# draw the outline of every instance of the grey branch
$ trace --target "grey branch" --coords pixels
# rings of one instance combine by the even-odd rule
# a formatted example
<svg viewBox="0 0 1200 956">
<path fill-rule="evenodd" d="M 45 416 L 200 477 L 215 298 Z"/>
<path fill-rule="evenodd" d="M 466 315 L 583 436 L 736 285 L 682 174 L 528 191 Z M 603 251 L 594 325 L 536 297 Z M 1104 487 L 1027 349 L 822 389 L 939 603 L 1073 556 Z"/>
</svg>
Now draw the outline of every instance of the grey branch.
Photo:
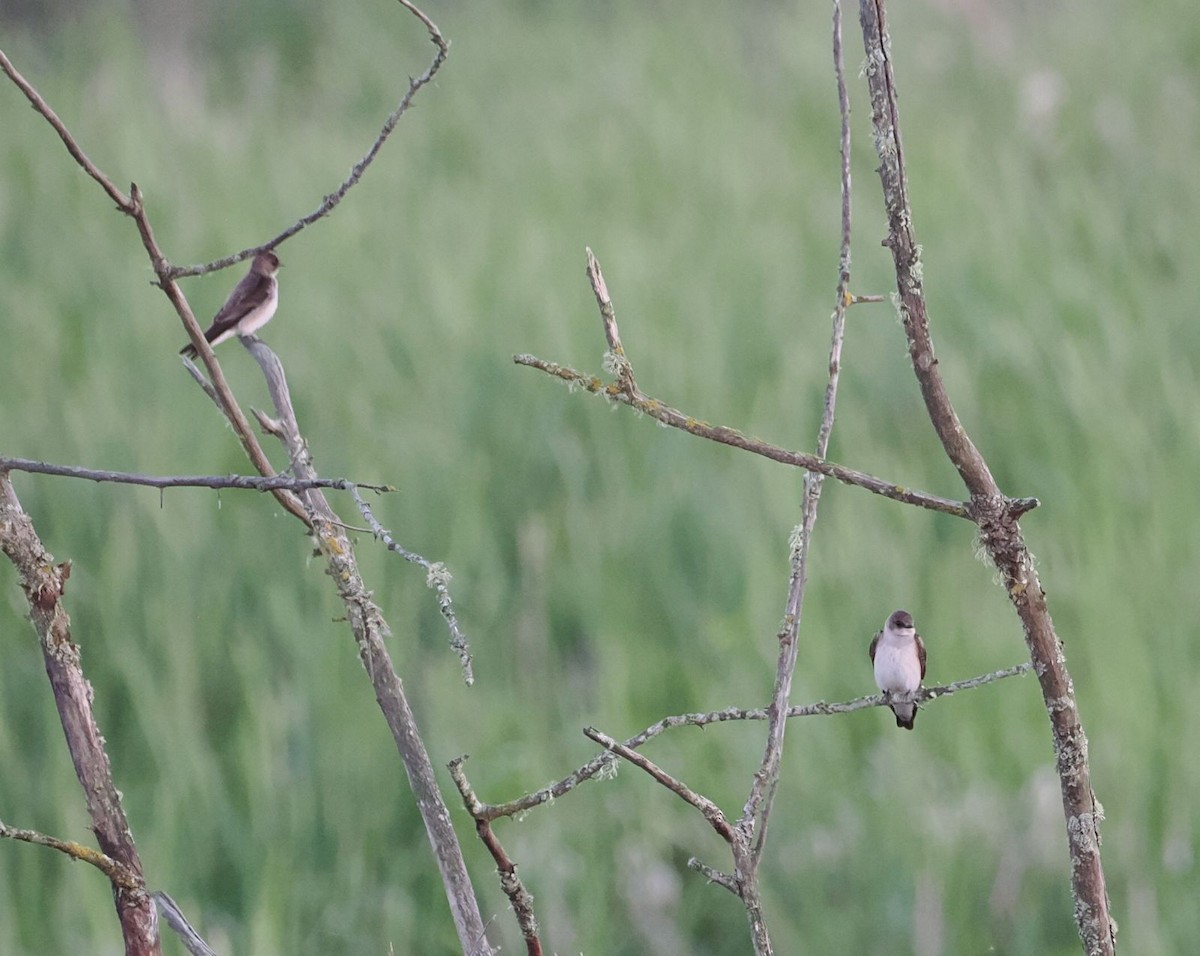
<svg viewBox="0 0 1200 956">
<path fill-rule="evenodd" d="M 785 623 L 779 632 L 776 677 L 767 717 L 768 730 L 758 771 L 753 775 L 751 787 L 737 828 L 748 845 L 734 847 L 735 873 L 749 915 L 756 953 L 772 951 L 758 888 L 757 871 L 766 847 L 769 819 L 779 785 L 792 682 L 799 652 L 800 627 L 808 575 L 808 562 L 824 476 L 809 470 L 805 476 L 801 521 L 792 537 L 789 584 L 783 619 Z M 838 267 L 825 399 L 814 455 L 823 460 L 827 456 L 835 415 L 849 295 L 852 225 L 849 101 L 845 82 L 841 38 L 841 5 L 833 4 L 833 54 L 841 123 L 840 154 L 841 225 Z"/>
<path fill-rule="evenodd" d="M 305 479 L 282 475 L 268 477 L 241 475 L 215 476 L 158 476 L 63 465 L 15 457 L 0 456 L 0 472 L 16 471 L 100 482 L 127 484 L 161 489 L 191 487 L 214 489 L 236 489 L 266 492 L 282 489 L 297 491 L 319 488 L 349 491 L 359 500 L 358 489 L 364 488 L 381 493 L 397 491 L 394 486 L 361 483 L 344 479 L 314 478 Z"/>
<path fill-rule="evenodd" d="M 704 875 L 709 881 L 723 887 L 735 895 L 740 895 L 737 882 L 733 877 L 702 862 L 693 856 L 687 863 L 689 868 Z"/>
<path fill-rule="evenodd" d="M 151 895 L 163 917 L 174 932 L 179 936 L 185 947 L 192 956 L 217 956 L 191 925 L 173 899 L 164 891 L 155 891 Z"/>
<path fill-rule="evenodd" d="M 417 553 L 407 550 L 395 540 L 389 531 L 378 521 L 369 505 L 354 487 L 349 490 L 370 530 L 377 540 L 382 541 L 386 548 L 411 563 L 415 563 L 426 570 L 426 585 L 437 593 L 439 609 L 450 631 L 450 645 L 459 657 L 464 681 L 470 687 L 474 682 L 472 659 L 469 642 L 458 621 L 449 588 L 452 575 L 443 562 L 432 562 Z"/>
<path fill-rule="evenodd" d="M 494 951 L 485 937 L 484 925 L 449 812 L 439 790 L 431 762 L 401 679 L 397 675 L 385 640 L 392 634 L 380 608 L 374 603 L 358 568 L 355 551 L 337 516 L 318 487 L 300 493 L 310 526 L 342 601 L 364 667 L 403 764 L 441 873 L 443 884 L 464 953 L 470 956 L 491 956 Z M 276 420 L 269 421 L 274 435 L 283 443 L 297 477 L 317 478 L 308 447 L 299 429 L 281 361 L 264 342 L 256 339 L 242 340 L 262 369 L 275 408 Z"/>
<path fill-rule="evenodd" d="M 555 783 L 502 804 L 492 805 L 481 803 L 470 811 L 474 817 L 490 820 L 520 814 L 564 796 L 584 782 L 597 776 L 604 778 L 613 774 L 615 757 L 606 751 L 597 755 L 573 772 Z M 721 710 L 668 716 L 622 742 L 624 746 L 634 751 L 652 739 L 673 728 L 685 726 L 701 727 L 730 721 L 765 720 L 769 714 L 766 708 L 731 708 Z M 999 680 L 1028 673 L 1033 666 L 1026 662 L 1014 666 L 956 682 L 920 689 L 914 699 L 919 703 L 936 700 L 959 692 L 978 688 Z M 830 703 L 821 701 L 805 705 L 794 705 L 788 708 L 788 718 L 844 714 L 889 704 L 891 700 L 880 693 L 847 701 Z"/>
</svg>

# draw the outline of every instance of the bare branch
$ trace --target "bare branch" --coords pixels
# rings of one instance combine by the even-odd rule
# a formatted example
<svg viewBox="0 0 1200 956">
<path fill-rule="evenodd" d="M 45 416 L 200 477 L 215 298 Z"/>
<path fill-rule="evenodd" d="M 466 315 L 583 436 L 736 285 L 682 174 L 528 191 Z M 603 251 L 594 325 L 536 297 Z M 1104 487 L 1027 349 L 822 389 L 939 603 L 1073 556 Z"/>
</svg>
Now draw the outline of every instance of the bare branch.
<svg viewBox="0 0 1200 956">
<path fill-rule="evenodd" d="M 723 887 L 736 896 L 740 896 L 737 882 L 733 877 L 705 864 L 693 856 L 687 863 L 689 868 L 704 875 L 710 882 Z"/>
<path fill-rule="evenodd" d="M 363 581 L 357 563 L 354 548 L 320 488 L 312 488 L 301 493 L 307 520 L 328 563 L 328 571 L 345 606 L 350 625 L 379 706 L 393 736 L 434 851 L 461 944 L 467 954 L 490 956 L 494 951 L 486 939 L 485 929 L 460 847 L 415 718 L 402 683 L 396 672 L 385 642 L 391 630 Z M 297 477 L 309 479 L 317 478 L 306 443 L 299 430 L 281 361 L 266 344 L 256 338 L 242 341 L 258 363 L 266 379 L 276 413 L 276 434 L 283 443 Z"/>
<path fill-rule="evenodd" d="M 732 844 L 735 839 L 734 831 L 721 810 L 713 801 L 693 790 L 646 758 L 595 728 L 585 727 L 583 733 L 612 752 L 650 775 L 653 779 L 699 811 L 714 830 L 728 843 Z"/>
<path fill-rule="evenodd" d="M 546 361 L 529 354 L 519 354 L 512 357 L 515 364 L 535 368 L 563 381 L 569 385 L 629 406 L 663 424 L 709 440 L 734 447 L 785 464 L 813 471 L 893 500 L 962 518 L 969 518 L 968 504 L 928 494 L 801 452 L 789 450 L 743 434 L 729 427 L 713 425 L 685 414 L 656 399 L 642 396 L 640 390 L 635 397 L 622 390 L 617 383 L 606 383 L 597 376 L 582 373 L 568 366 Z"/>
<path fill-rule="evenodd" d="M 476 812 L 482 805 L 466 777 L 463 767 L 467 757 L 462 755 L 449 763 L 448 768 L 469 813 L 475 818 L 477 834 L 495 861 L 502 889 L 509 899 L 527 948 L 528 956 L 540 956 L 543 952 L 539 935 L 539 928 L 533 908 L 533 898 L 517 875 L 517 865 L 509 858 L 486 817 L 477 816 Z"/>
<path fill-rule="evenodd" d="M 490 820 L 524 813 L 567 794 L 590 778 L 611 776 L 614 771 L 612 754 L 606 751 L 597 755 L 575 771 L 553 784 L 505 803 L 495 805 L 483 804 L 467 808 L 472 815 Z M 624 741 L 623 746 L 635 751 L 650 740 L 673 728 L 687 726 L 701 727 L 730 721 L 767 720 L 768 708 L 743 708 L 731 707 L 724 710 L 681 714 L 666 717 Z M 1028 673 L 1033 666 L 1026 662 L 1011 667 L 956 682 L 921 689 L 913 698 L 918 703 L 936 700 L 959 692 L 978 688 L 999 680 Z M 845 714 L 873 707 L 888 706 L 892 700 L 881 693 L 841 702 L 828 703 L 821 701 L 805 705 L 793 705 L 788 708 L 788 718 Z"/>
<path fill-rule="evenodd" d="M 793 534 L 790 561 L 791 570 L 783 624 L 778 636 L 779 646 L 775 684 L 768 714 L 768 729 L 762 758 L 737 827 L 753 845 L 748 857 L 737 854 L 737 870 L 754 931 L 756 951 L 767 952 L 770 948 L 757 890 L 757 870 L 766 846 L 769 818 L 779 784 L 791 689 L 799 650 L 799 631 L 808 574 L 809 550 L 817 518 L 823 475 L 809 470 L 805 476 L 801 523 Z M 841 36 L 841 4 L 833 3 L 833 54 L 841 124 L 841 239 L 826 393 L 815 451 L 816 458 L 825 460 L 834 422 L 849 294 L 852 222 L 850 151 L 851 147 L 849 98 L 845 83 Z"/>
<path fill-rule="evenodd" d="M 826 460 L 823 453 L 814 455 L 788 450 L 748 436 L 726 426 L 715 426 L 686 414 L 644 394 L 636 383 L 630 361 L 621 342 L 613 305 L 598 262 L 591 250 L 587 249 L 587 273 L 599 307 L 608 348 L 604 362 L 605 370 L 617 380 L 608 384 L 598 376 L 584 374 L 572 368 L 527 354 L 514 355 L 513 363 L 540 370 L 567 383 L 570 388 L 582 388 L 607 400 L 625 404 L 665 425 L 786 464 L 802 468 L 891 499 L 963 518 L 970 518 L 968 504 L 920 492 Z M 844 318 L 844 310 L 851 297 L 839 280 L 838 313 Z M 1030 507 L 1037 507 L 1036 499 L 1022 499 Z M 848 269 L 849 251 L 841 257 Z M 846 221 L 843 231 L 850 227 Z"/>
<path fill-rule="evenodd" d="M 400 118 L 407 112 L 416 94 L 433 79 L 449 54 L 449 44 L 429 17 L 407 0 L 397 1 L 423 23 L 437 49 L 436 55 L 428 68 L 416 78 L 410 78 L 408 90 L 394 111 L 388 116 L 375 140 L 362 159 L 355 164 L 346 180 L 332 193 L 326 196 L 317 208 L 269 240 L 259 245 L 202 265 L 169 268 L 168 276 L 173 279 L 210 273 L 235 264 L 268 249 L 273 249 L 308 226 L 331 213 L 353 186 L 357 184 L 399 122 Z"/>
<path fill-rule="evenodd" d="M 114 900 L 129 956 L 158 956 L 160 949 L 156 917 L 144 884 L 140 859 L 112 776 L 111 767 L 92 707 L 93 691 L 83 673 L 78 645 L 73 644 L 69 617 L 61 601 L 72 568 L 69 562 L 57 564 L 41 543 L 31 520 L 23 511 L 7 472 L 0 471 L 0 548 L 17 569 L 41 647 L 47 673 L 77 777 L 86 800 L 90 822 L 104 856 L 118 862 L 129 877 L 113 884 Z M 88 861 L 100 866 L 98 857 Z M 55 847 L 66 852 L 65 845 Z"/>
<path fill-rule="evenodd" d="M 1054 627 L 1036 570 L 1024 541 L 1017 517 L 1028 508 L 1003 496 L 983 456 L 961 424 L 948 395 L 935 357 L 923 287 L 923 270 L 908 193 L 895 80 L 884 0 L 859 0 L 866 57 L 864 70 L 872 104 L 872 122 L 889 228 L 885 244 L 893 254 L 902 321 L 912 364 L 933 428 L 971 495 L 970 513 L 979 528 L 979 540 L 997 568 L 1020 619 L 1052 729 L 1066 827 L 1077 928 L 1087 956 L 1111 956 L 1116 950 L 1116 926 L 1111 918 L 1105 877 L 1101 859 L 1099 824 L 1102 814 L 1091 785 L 1087 742 L 1061 644 Z"/>
<path fill-rule="evenodd" d="M 185 487 L 250 490 L 265 492 L 281 489 L 297 491 L 319 488 L 348 491 L 358 498 L 357 489 L 364 488 L 381 493 L 396 492 L 395 486 L 353 482 L 347 479 L 300 479 L 285 475 L 266 477 L 239 475 L 217 476 L 161 476 L 93 469 L 77 466 L 61 465 L 28 459 L 0 456 L 0 471 L 16 471 L 100 482 L 110 482 L 163 489 Z"/>
<path fill-rule="evenodd" d="M 140 875 L 125 865 L 100 851 L 73 841 L 66 841 L 46 835 L 34 830 L 13 828 L 0 821 L 0 837 L 48 847 L 59 851 L 74 859 L 90 864 L 105 874 L 115 887 L 131 891 L 140 891 L 144 888 Z"/>
<path fill-rule="evenodd" d="M 46 119 L 62 140 L 68 151 L 84 171 L 100 185 L 121 211 L 130 212 L 131 200 L 120 191 L 115 185 L 88 157 L 70 134 L 65 125 L 49 105 L 32 85 L 16 69 L 4 53 L 0 49 L 0 67 L 29 100 L 33 109 Z"/>
<path fill-rule="evenodd" d="M 178 936 L 192 956 L 216 956 L 215 952 L 209 947 L 187 920 L 179 906 L 166 892 L 156 891 L 151 895 L 167 923 Z"/>
<path fill-rule="evenodd" d="M 426 585 L 437 593 L 439 609 L 450 631 L 450 645 L 459 657 L 465 685 L 472 686 L 474 682 L 472 659 L 469 642 L 458 622 L 449 588 L 452 575 L 443 562 L 431 562 L 419 554 L 406 549 L 397 542 L 386 528 L 378 521 L 369 505 L 355 489 L 350 488 L 351 493 L 372 534 L 390 550 L 411 563 L 417 564 L 426 570 Z"/>
</svg>

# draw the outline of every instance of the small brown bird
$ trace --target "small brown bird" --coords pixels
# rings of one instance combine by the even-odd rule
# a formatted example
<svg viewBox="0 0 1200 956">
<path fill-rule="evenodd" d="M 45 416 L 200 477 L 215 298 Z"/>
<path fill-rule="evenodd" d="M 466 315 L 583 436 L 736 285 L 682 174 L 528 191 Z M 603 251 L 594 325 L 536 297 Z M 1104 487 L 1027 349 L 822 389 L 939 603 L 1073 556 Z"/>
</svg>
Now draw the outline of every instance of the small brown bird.
<svg viewBox="0 0 1200 956">
<path fill-rule="evenodd" d="M 926 649 L 920 636 L 915 630 L 913 619 L 907 611 L 897 610 L 888 618 L 883 629 L 874 636 L 869 649 L 877 685 L 885 694 L 902 693 L 916 693 L 926 673 Z M 890 704 L 898 727 L 913 730 L 917 707 L 912 701 Z"/>
<path fill-rule="evenodd" d="M 272 251 L 263 251 L 256 255 L 247 275 L 236 285 L 204 334 L 207 341 L 214 347 L 235 334 L 244 337 L 252 335 L 274 316 L 278 303 L 278 283 L 275 276 L 280 266 L 279 258 Z M 197 349 L 189 343 L 179 353 L 193 359 L 197 356 Z"/>
</svg>

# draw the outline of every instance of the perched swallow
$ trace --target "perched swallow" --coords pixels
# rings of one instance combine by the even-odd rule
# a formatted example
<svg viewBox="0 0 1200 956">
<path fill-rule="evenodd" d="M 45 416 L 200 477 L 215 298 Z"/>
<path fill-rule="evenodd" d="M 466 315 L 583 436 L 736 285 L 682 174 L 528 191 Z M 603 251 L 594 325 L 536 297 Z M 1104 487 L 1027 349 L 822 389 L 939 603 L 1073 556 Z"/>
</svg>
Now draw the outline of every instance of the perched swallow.
<svg viewBox="0 0 1200 956">
<path fill-rule="evenodd" d="M 247 275 L 236 285 L 204 334 L 207 341 L 214 347 L 235 334 L 242 337 L 250 336 L 269 321 L 275 313 L 278 302 L 278 283 L 275 276 L 280 264 L 278 257 L 271 251 L 263 251 L 256 255 Z M 193 359 L 197 356 L 197 349 L 189 343 L 179 353 Z"/>
<path fill-rule="evenodd" d="M 887 620 L 883 629 L 876 634 L 870 645 L 869 652 L 873 665 L 876 684 L 885 694 L 916 693 L 926 673 L 926 649 L 920 636 L 915 630 L 912 616 L 905 610 L 896 610 Z M 890 703 L 898 726 L 912 731 L 916 714 L 916 704 L 911 702 Z"/>
</svg>

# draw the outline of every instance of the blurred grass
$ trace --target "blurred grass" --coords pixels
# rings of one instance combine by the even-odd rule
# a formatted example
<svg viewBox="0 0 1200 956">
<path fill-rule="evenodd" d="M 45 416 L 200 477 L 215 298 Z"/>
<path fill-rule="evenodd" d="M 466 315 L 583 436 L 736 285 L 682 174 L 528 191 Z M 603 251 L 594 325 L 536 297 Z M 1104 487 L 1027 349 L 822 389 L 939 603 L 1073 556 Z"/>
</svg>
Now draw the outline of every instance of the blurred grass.
<svg viewBox="0 0 1200 956">
<path fill-rule="evenodd" d="M 422 576 L 364 540 L 360 559 L 395 632 L 394 651 L 438 766 L 461 752 L 484 799 L 503 800 L 564 774 L 592 753 L 577 730 L 589 723 L 621 736 L 671 712 L 763 703 L 769 691 L 801 475 L 658 429 L 509 363 L 520 350 L 598 370 L 603 341 L 582 266 L 585 243 L 600 257 L 642 387 L 692 414 L 807 449 L 818 421 L 836 264 L 838 120 L 828 56 L 828 10 L 761 4 L 537 4 L 428 8 L 453 43 L 451 58 L 362 183 L 331 218 L 285 245 L 280 315 L 264 334 L 285 360 L 301 421 L 323 473 L 397 484 L 377 513 L 407 546 L 448 562 L 476 655 L 477 687 L 465 690 Z M 939 356 L 961 416 L 1009 492 L 1043 499 L 1026 522 L 1075 679 L 1107 821 L 1105 859 L 1123 950 L 1179 953 L 1196 934 L 1199 760 L 1186 729 L 1195 725 L 1199 329 L 1196 322 L 1198 30 L 1181 3 L 1012 4 L 986 8 L 907 4 L 892 21 L 912 186 Z M 331 592 L 295 522 L 255 495 L 130 490 L 18 475 L 17 488 L 49 549 L 75 562 L 68 604 L 149 880 L 176 897 L 219 950 L 228 953 L 453 952 L 456 944 L 420 823 Z M 880 712 L 796 724 L 765 877 L 778 952 L 1076 953 L 1053 754 L 1036 684 L 1025 679 L 931 705 L 914 735 L 898 735 Z M 259 241 L 316 204 L 357 158 L 431 48 L 414 23 L 386 4 L 325 8 L 277 3 L 243 14 L 201 8 L 194 48 L 151 30 L 118 3 L 37 32 L 0 21 L 5 49 L 117 182 L 138 181 L 168 256 L 195 263 Z M 0 96 L 0 450 L 49 460 L 164 473 L 245 471 L 236 443 L 176 363 L 183 334 L 154 289 L 136 237 L 11 87 Z M 535 894 L 547 944 L 557 952 L 740 954 L 748 948 L 739 906 L 685 870 L 690 854 L 721 866 L 721 847 L 679 802 L 627 770 L 499 832 Z M 1024 657 L 1017 624 L 965 525 L 829 484 L 818 526 L 795 699 L 842 699 L 873 689 L 864 646 L 890 609 L 908 606 L 928 639 L 932 681 L 962 678 Z M 960 489 L 925 420 L 894 314 L 886 304 L 852 311 L 832 458 L 951 496 Z M 0 819 L 86 841 L 86 819 L 12 575 L 0 611 Z M 0 953 L 119 952 L 109 893 L 97 875 L 30 846 L 0 846 Z M 723 727 L 657 741 L 649 754 L 736 813 L 760 750 L 760 728 Z M 856 290 L 890 288 L 854 17 L 845 31 L 855 110 Z M 482 904 L 507 950 L 520 945 L 489 863 L 455 811 Z M 255 368 L 234 344 L 221 360 L 246 405 L 267 402 Z M 234 279 L 229 273 L 187 284 L 198 316 L 211 316 Z"/>
</svg>

